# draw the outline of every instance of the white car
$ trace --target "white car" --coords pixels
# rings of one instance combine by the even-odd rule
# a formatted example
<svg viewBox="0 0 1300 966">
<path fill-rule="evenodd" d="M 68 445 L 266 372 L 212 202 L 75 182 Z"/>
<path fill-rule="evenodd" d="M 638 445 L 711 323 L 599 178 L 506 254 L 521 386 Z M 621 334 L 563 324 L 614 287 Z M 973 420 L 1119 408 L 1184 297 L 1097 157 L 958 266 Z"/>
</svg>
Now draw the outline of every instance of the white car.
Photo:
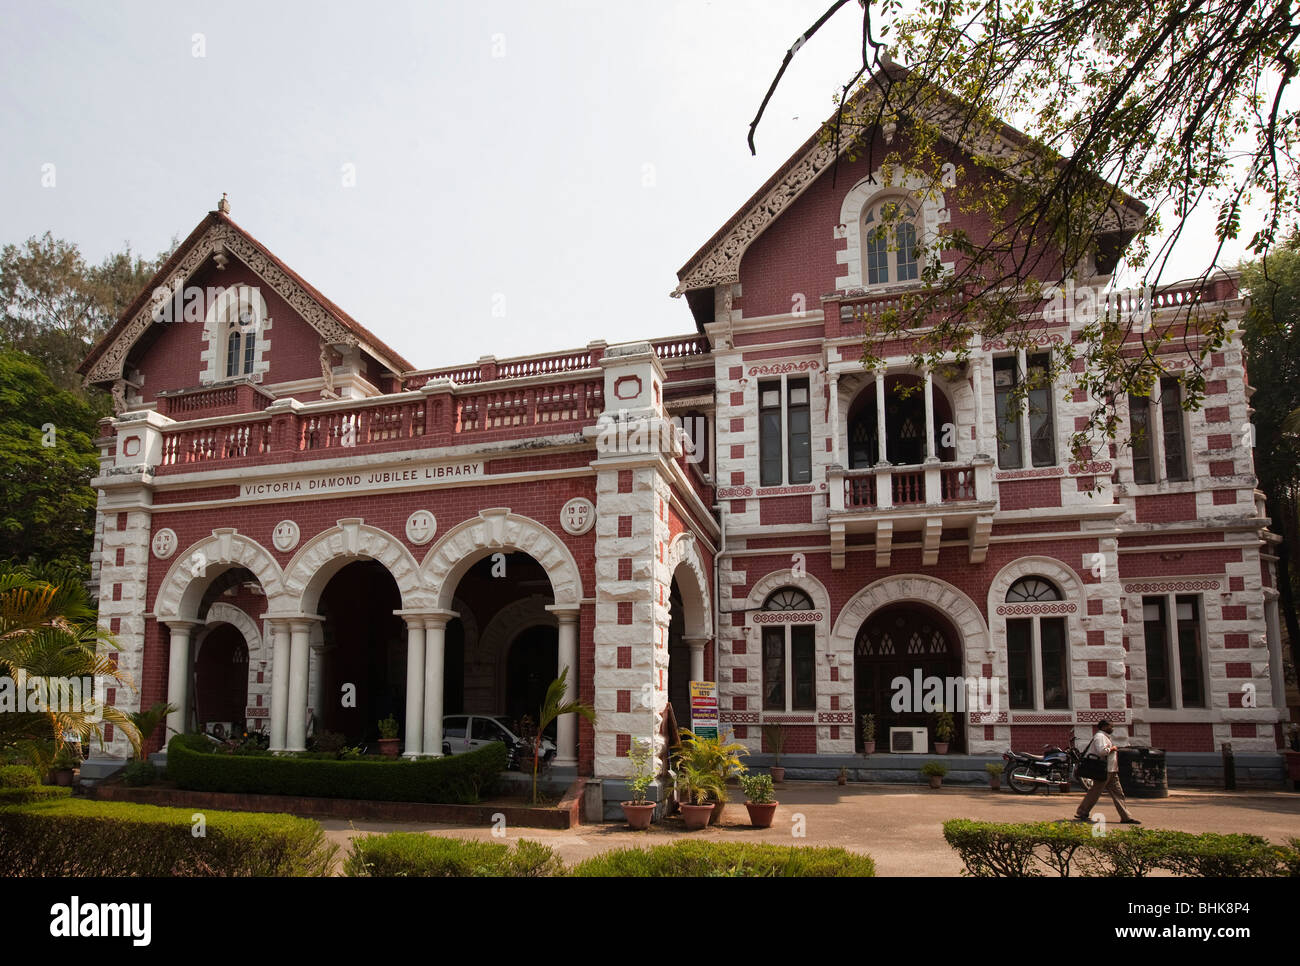
<svg viewBox="0 0 1300 966">
<path fill-rule="evenodd" d="M 510 754 L 510 767 L 531 769 L 531 762 L 521 763 L 520 756 L 528 749 L 526 742 L 512 731 L 505 715 L 445 715 L 443 722 L 443 753 L 448 756 L 474 750 L 494 741 L 505 744 Z M 543 736 L 541 750 L 543 761 L 549 764 L 556 754 L 556 744 L 550 739 Z"/>
</svg>

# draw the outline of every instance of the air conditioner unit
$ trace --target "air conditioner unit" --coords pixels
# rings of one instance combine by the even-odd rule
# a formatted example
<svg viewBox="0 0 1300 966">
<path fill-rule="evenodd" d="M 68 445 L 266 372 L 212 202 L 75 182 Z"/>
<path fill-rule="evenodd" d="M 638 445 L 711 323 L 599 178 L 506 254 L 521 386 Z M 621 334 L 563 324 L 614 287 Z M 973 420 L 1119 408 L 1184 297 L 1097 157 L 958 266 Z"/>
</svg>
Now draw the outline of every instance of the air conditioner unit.
<svg viewBox="0 0 1300 966">
<path fill-rule="evenodd" d="M 889 736 L 890 753 L 903 754 L 926 754 L 929 748 L 928 735 L 928 729 L 923 727 L 915 728 L 891 728 Z"/>
</svg>

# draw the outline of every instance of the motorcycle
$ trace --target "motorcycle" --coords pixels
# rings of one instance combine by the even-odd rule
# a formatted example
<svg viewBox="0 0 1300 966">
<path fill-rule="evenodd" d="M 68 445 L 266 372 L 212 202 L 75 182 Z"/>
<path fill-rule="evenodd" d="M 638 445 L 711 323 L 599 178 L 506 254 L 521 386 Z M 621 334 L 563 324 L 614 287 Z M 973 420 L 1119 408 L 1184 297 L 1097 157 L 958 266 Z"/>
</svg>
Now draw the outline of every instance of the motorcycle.
<svg viewBox="0 0 1300 966">
<path fill-rule="evenodd" d="M 1007 783 L 1012 790 L 1020 794 L 1031 794 L 1039 788 L 1054 786 L 1061 792 L 1069 791 L 1072 781 L 1078 782 L 1085 791 L 1092 786 L 1091 780 L 1077 777 L 1076 769 L 1082 758 L 1076 741 L 1072 739 L 1071 746 L 1067 751 L 1057 747 L 1046 747 L 1042 756 L 1009 750 L 1001 755 L 1005 763 L 1004 773 Z"/>
</svg>

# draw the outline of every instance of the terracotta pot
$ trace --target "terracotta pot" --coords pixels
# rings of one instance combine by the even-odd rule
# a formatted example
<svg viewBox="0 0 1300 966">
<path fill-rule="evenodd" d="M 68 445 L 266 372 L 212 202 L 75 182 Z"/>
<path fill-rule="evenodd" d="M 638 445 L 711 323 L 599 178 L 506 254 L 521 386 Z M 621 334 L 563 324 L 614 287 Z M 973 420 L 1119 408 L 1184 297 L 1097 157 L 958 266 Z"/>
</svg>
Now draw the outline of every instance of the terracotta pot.
<svg viewBox="0 0 1300 966">
<path fill-rule="evenodd" d="M 379 738 L 378 742 L 381 754 L 386 758 L 398 758 L 400 750 L 400 739 L 396 738 Z"/>
<path fill-rule="evenodd" d="M 946 755 L 948 752 L 950 742 L 943 742 L 935 741 L 935 753 L 941 755 Z"/>
<path fill-rule="evenodd" d="M 626 801 L 621 803 L 627 823 L 631 829 L 639 831 L 648 829 L 652 821 L 656 805 L 652 802 L 634 802 Z"/>
<path fill-rule="evenodd" d="M 725 807 L 725 803 L 713 801 L 715 807 L 709 819 L 709 825 L 720 825 L 723 811 Z"/>
<path fill-rule="evenodd" d="M 990 775 L 990 788 L 995 791 L 1000 789 L 1000 775 Z"/>
<path fill-rule="evenodd" d="M 688 831 L 703 829 L 708 824 L 714 809 L 714 804 L 698 805 L 684 803 L 680 806 L 686 826 Z"/>
<path fill-rule="evenodd" d="M 1284 756 L 1286 760 L 1288 775 L 1293 784 L 1293 789 L 1300 790 L 1300 752 L 1289 750 L 1284 750 Z"/>
<path fill-rule="evenodd" d="M 866 755 L 870 755 L 875 753 L 876 743 L 875 741 L 864 741 L 863 754 Z"/>
<path fill-rule="evenodd" d="M 55 769 L 53 773 L 56 785 L 64 787 L 70 787 L 73 782 L 73 778 L 74 770 L 70 768 L 63 768 L 59 769 Z"/>
<path fill-rule="evenodd" d="M 758 804 L 751 802 L 745 802 L 749 814 L 751 827 L 760 828 L 770 828 L 773 822 L 776 808 L 779 803 Z"/>
<path fill-rule="evenodd" d="M 782 784 L 784 780 L 785 770 L 783 766 L 772 766 L 770 769 L 770 775 L 774 784 L 778 785 Z"/>
<path fill-rule="evenodd" d="M 847 781 L 847 777 L 844 775 L 837 775 L 837 784 L 841 786 L 846 785 Z"/>
<path fill-rule="evenodd" d="M 942 781 L 942 776 L 929 776 L 929 784 L 931 789 L 940 789 Z"/>
</svg>

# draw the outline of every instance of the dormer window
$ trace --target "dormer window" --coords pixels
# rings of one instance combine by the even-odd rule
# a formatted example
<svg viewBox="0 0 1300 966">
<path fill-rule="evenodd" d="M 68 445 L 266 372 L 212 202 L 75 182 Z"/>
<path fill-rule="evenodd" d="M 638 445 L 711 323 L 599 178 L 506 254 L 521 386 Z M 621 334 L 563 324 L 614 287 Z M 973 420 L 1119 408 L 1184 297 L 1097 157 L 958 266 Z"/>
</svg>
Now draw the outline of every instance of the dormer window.
<svg viewBox="0 0 1300 966">
<path fill-rule="evenodd" d="M 243 286 L 227 292 L 221 314 L 224 333 L 225 358 L 223 370 L 225 379 L 247 378 L 253 376 L 255 363 L 258 358 L 258 338 L 262 320 L 259 305 L 260 300 L 250 287 Z"/>
<path fill-rule="evenodd" d="M 865 286 L 875 286 L 918 280 L 919 267 L 915 205 L 905 199 L 893 198 L 872 205 L 864 210 L 862 228 Z"/>
</svg>

